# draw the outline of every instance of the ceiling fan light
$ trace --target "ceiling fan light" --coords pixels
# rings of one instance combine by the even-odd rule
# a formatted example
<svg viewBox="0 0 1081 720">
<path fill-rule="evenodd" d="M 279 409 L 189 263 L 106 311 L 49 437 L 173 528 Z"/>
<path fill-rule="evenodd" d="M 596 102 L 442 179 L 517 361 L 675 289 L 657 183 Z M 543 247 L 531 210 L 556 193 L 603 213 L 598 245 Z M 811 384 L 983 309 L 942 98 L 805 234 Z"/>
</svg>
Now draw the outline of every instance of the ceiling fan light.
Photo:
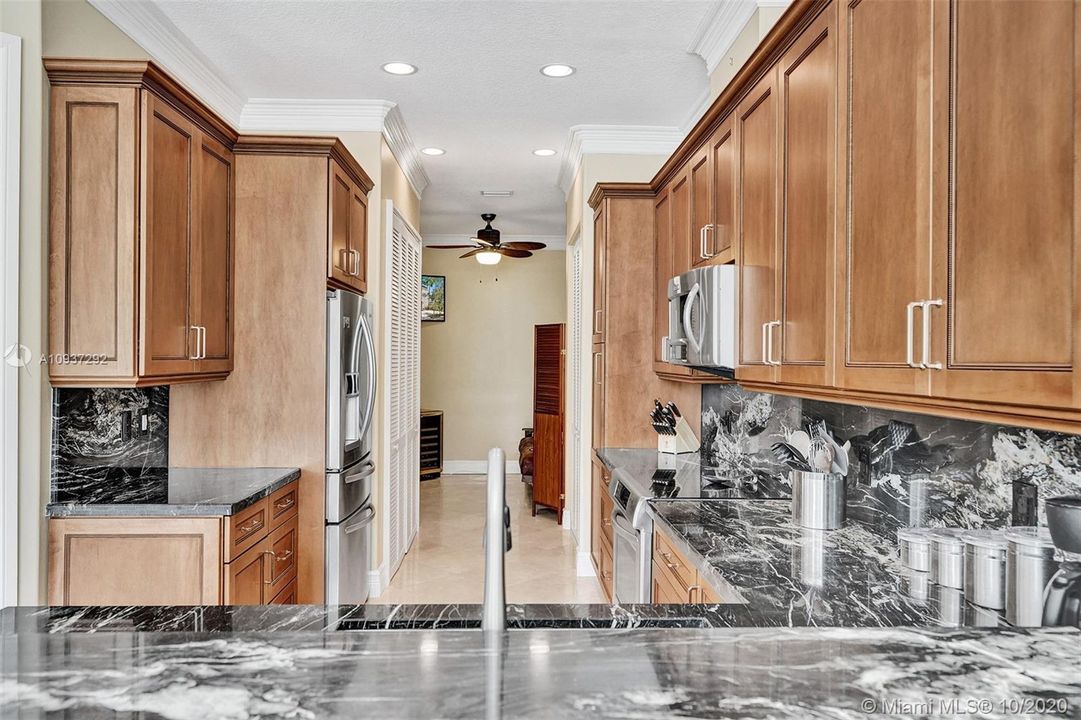
<svg viewBox="0 0 1081 720">
<path fill-rule="evenodd" d="M 477 262 L 483 265 L 495 265 L 500 262 L 502 255 L 499 253 L 492 251 L 485 251 L 475 255 Z"/>
</svg>

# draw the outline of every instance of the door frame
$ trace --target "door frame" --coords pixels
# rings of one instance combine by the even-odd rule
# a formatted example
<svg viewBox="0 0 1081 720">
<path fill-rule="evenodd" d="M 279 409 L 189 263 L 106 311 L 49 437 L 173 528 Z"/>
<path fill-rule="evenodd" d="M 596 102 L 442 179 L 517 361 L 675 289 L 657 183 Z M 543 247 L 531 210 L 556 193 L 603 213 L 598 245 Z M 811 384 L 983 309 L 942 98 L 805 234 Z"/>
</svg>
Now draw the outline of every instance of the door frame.
<svg viewBox="0 0 1081 720">
<path fill-rule="evenodd" d="M 21 37 L 0 32 L 0 160 L 2 192 L 0 196 L 0 255 L 3 259 L 0 272 L 0 345 L 7 360 L 8 348 L 13 348 L 22 358 L 22 349 L 19 345 L 19 253 L 20 227 Z M 18 442 L 19 438 L 18 405 L 19 362 L 2 362 L 0 366 L 0 608 L 17 604 L 18 567 Z"/>
</svg>

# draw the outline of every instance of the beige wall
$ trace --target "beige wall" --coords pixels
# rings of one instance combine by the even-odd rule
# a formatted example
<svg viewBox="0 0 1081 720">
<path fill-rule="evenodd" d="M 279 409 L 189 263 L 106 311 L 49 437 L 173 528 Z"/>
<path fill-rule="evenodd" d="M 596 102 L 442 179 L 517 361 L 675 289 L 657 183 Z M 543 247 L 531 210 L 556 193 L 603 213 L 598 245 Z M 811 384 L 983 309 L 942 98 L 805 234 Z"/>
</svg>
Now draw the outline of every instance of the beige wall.
<svg viewBox="0 0 1081 720">
<path fill-rule="evenodd" d="M 784 11 L 782 7 L 759 7 L 754 13 L 732 45 L 710 76 L 710 100 L 714 99 L 720 94 L 750 56 Z"/>
<path fill-rule="evenodd" d="M 146 51 L 120 30 L 85 0 L 42 0 L 43 34 L 43 55 L 55 57 L 104 58 L 117 59 L 145 59 L 149 57 Z"/>
<path fill-rule="evenodd" d="M 426 249 L 423 254 L 423 273 L 447 276 L 447 322 L 421 324 L 421 389 L 422 408 L 444 410 L 444 461 L 485 461 L 489 448 L 501 446 L 509 460 L 516 461 L 523 427 L 532 427 L 533 325 L 565 322 L 565 252 L 544 250 L 527 259 L 505 259 L 497 266 L 483 266 L 471 259 L 460 259 L 457 252 Z"/>
</svg>

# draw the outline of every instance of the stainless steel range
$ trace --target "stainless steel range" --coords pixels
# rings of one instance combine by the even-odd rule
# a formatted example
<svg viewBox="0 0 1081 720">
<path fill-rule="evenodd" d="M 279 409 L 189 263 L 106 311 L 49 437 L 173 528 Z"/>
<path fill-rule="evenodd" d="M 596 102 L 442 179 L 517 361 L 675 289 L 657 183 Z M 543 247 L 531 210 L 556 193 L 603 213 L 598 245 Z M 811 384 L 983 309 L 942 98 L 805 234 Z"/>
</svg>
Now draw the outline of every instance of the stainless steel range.
<svg viewBox="0 0 1081 720">
<path fill-rule="evenodd" d="M 738 477 L 717 476 L 710 468 L 701 468 L 697 462 L 680 458 L 672 461 L 673 468 L 657 467 L 651 477 L 635 476 L 618 468 L 613 471 L 608 491 L 614 502 L 612 514 L 613 540 L 613 599 L 620 604 L 651 602 L 653 519 L 648 510 L 648 500 L 665 501 L 688 499 L 773 499 L 790 497 L 790 489 L 782 480 L 767 474 Z"/>
</svg>

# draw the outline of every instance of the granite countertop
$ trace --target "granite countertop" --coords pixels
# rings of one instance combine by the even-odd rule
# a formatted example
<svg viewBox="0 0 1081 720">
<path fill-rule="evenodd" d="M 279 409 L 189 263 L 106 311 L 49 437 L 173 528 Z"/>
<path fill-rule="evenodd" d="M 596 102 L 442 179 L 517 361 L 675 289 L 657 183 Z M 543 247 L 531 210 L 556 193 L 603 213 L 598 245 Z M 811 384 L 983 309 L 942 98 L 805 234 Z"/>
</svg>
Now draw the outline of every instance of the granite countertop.
<svg viewBox="0 0 1081 720">
<path fill-rule="evenodd" d="M 55 518 L 81 516 L 229 516 L 247 507 L 301 476 L 299 468 L 162 468 L 151 471 L 142 470 L 133 477 L 122 477 L 115 473 L 99 473 L 65 481 L 58 489 L 54 484 L 51 501 L 46 507 L 46 516 Z M 122 467 L 116 473 L 123 473 Z"/>
<path fill-rule="evenodd" d="M 1065 628 L 1023 630 L 828 628 L 514 630 L 499 635 L 472 630 L 332 632 L 309 630 L 206 632 L 0 632 L 0 716 L 26 718 L 77 717 L 81 720 L 155 718 L 171 719 L 419 717 L 460 718 L 757 718 L 862 717 L 874 712 L 893 717 L 962 713 L 969 703 L 981 703 L 981 718 L 1016 717 L 1020 712 L 1078 717 L 1081 712 L 1081 631 Z"/>
</svg>

